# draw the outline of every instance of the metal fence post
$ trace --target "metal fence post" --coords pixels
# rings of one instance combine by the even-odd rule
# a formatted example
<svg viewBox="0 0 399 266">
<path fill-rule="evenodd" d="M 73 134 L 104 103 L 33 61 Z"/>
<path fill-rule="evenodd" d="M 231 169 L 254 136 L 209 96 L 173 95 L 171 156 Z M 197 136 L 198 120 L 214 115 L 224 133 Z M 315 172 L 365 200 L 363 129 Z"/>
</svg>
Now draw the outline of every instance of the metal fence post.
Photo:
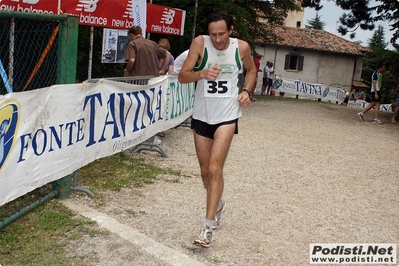
<svg viewBox="0 0 399 266">
<path fill-rule="evenodd" d="M 64 21 L 60 21 L 60 26 L 58 38 L 58 60 L 57 62 L 58 68 L 56 84 L 72 84 L 76 83 L 76 72 L 77 58 L 78 36 L 78 28 L 79 30 L 78 18 L 75 16 L 67 15 L 66 20 Z M 68 175 L 52 183 L 54 189 L 58 189 L 59 193 L 56 198 L 62 198 L 69 197 L 71 189 L 71 183 L 72 175 Z"/>
<path fill-rule="evenodd" d="M 59 46 L 58 53 L 58 63 L 57 84 L 72 84 L 76 83 L 76 74 L 77 56 L 78 38 L 78 34 L 79 26 L 77 17 L 68 15 L 65 21 L 60 21 L 60 28 L 58 44 Z"/>
</svg>

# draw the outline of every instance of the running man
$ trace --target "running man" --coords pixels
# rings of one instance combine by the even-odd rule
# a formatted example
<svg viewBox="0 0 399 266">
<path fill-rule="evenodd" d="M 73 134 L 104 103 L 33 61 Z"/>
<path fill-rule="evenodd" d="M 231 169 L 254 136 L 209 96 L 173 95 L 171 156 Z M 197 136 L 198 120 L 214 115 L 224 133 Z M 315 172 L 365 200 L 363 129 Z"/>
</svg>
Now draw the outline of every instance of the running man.
<svg viewBox="0 0 399 266">
<path fill-rule="evenodd" d="M 378 65 L 377 70 L 373 72 L 372 76 L 371 93 L 371 99 L 372 103 L 368 104 L 365 109 L 361 112 L 358 113 L 358 116 L 361 121 L 364 121 L 364 116 L 368 111 L 374 107 L 375 107 L 374 112 L 374 118 L 373 123 L 378 124 L 383 124 L 383 122 L 379 120 L 379 112 L 381 101 L 381 93 L 380 91 L 382 87 L 382 74 L 386 69 L 386 65 L 382 63 L 381 63 L 379 64 Z"/>
<path fill-rule="evenodd" d="M 257 71 L 251 56 L 251 51 L 247 42 L 230 37 L 234 26 L 232 17 L 223 10 L 209 14 L 207 22 L 209 35 L 200 35 L 192 41 L 187 58 L 183 65 L 178 77 L 179 82 L 184 83 L 196 82 L 196 88 L 191 127 L 193 129 L 196 152 L 200 167 L 203 184 L 206 190 L 206 214 L 201 227 L 200 233 L 194 242 L 197 246 L 209 248 L 213 239 L 212 235 L 213 230 L 219 229 L 222 223 L 222 216 L 227 204 L 221 199 L 224 187 L 223 168 L 234 134 L 238 134 L 238 119 L 241 115 L 241 108 L 250 106 Z M 241 61 L 245 66 L 247 73 L 245 77 L 245 86 L 239 95 L 238 78 L 239 70 L 243 67 Z"/>
</svg>

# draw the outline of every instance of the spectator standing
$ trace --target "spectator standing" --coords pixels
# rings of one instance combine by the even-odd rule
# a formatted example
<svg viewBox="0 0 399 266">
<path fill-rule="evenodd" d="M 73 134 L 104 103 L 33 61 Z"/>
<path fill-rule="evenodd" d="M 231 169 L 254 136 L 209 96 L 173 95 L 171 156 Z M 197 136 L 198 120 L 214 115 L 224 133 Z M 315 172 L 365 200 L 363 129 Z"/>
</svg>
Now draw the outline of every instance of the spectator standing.
<svg viewBox="0 0 399 266">
<path fill-rule="evenodd" d="M 127 47 L 125 55 L 125 59 L 127 62 L 126 68 L 124 70 L 124 77 L 133 76 L 157 76 L 165 74 L 167 70 L 170 54 L 166 49 L 162 48 L 156 43 L 153 41 L 143 38 L 142 34 L 142 30 L 140 26 L 132 26 L 129 30 L 129 34 L 132 40 Z M 158 63 L 159 59 L 164 60 L 160 71 L 159 69 Z"/>
<path fill-rule="evenodd" d="M 224 185 L 223 168 L 234 134 L 238 133 L 238 119 L 241 115 L 241 107 L 248 107 L 251 102 L 250 98 L 254 87 L 257 70 L 251 57 L 250 47 L 247 42 L 229 37 L 233 30 L 233 18 L 227 13 L 222 10 L 209 14 L 207 21 L 209 35 L 200 35 L 192 41 L 187 58 L 178 77 L 180 83 L 196 82 L 196 87 L 191 124 L 193 130 L 196 152 L 200 167 L 203 184 L 206 190 L 206 214 L 201 227 L 200 233 L 194 241 L 196 245 L 206 248 L 210 247 L 213 237 L 213 230 L 220 228 L 222 221 L 222 215 L 227 205 L 222 199 Z M 241 68 L 240 61 L 236 59 L 237 54 L 243 62 L 247 71 L 244 84 L 243 92 L 239 94 L 238 81 L 238 73 Z"/>
<path fill-rule="evenodd" d="M 162 38 L 158 41 L 158 45 L 162 48 L 166 49 L 168 52 L 170 49 L 170 43 L 167 38 Z M 170 57 L 167 69 L 165 73 L 166 74 L 173 74 L 174 72 L 174 60 L 175 62 L 173 55 L 170 55 Z M 159 59 L 159 70 L 163 69 L 162 68 L 163 63 L 163 59 Z"/>
<path fill-rule="evenodd" d="M 273 62 L 269 62 L 267 74 L 268 75 L 267 88 L 266 94 L 269 95 L 271 95 L 272 85 L 273 85 L 274 73 L 275 73 L 274 68 Z"/>
<path fill-rule="evenodd" d="M 170 49 L 170 44 L 169 40 L 165 38 L 161 38 L 158 42 L 158 45 L 162 48 L 166 49 L 168 52 Z M 174 59 L 173 55 L 170 55 L 170 59 L 169 60 L 167 69 L 165 73 L 166 74 L 173 74 L 174 72 Z M 155 135 L 158 137 L 165 137 L 165 132 L 161 131 L 163 132 L 159 132 Z M 162 68 L 163 63 L 163 59 L 159 59 L 159 70 L 163 69 Z M 159 142 L 158 140 L 157 142 Z"/>
<path fill-rule="evenodd" d="M 268 73 L 269 67 L 268 69 L 269 62 L 268 60 L 264 68 L 263 69 L 263 77 L 262 82 L 261 95 L 266 95 L 266 89 L 268 85 Z"/>
<path fill-rule="evenodd" d="M 395 97 L 396 103 L 395 102 L 396 106 L 393 117 L 391 118 L 391 122 L 396 123 L 396 118 L 399 114 L 399 85 L 397 86 L 396 95 L 396 99 Z"/>
<path fill-rule="evenodd" d="M 254 102 L 256 101 L 254 97 L 253 96 L 255 95 L 256 91 L 257 81 L 258 77 L 258 73 L 263 71 L 261 70 L 260 69 L 260 59 L 264 56 L 260 54 L 257 54 L 255 59 L 253 60 L 254 62 L 255 67 L 257 70 L 256 74 L 256 78 L 255 83 L 252 90 L 253 92 L 253 94 L 250 99 L 252 99 L 250 100 Z"/>
<path fill-rule="evenodd" d="M 358 94 L 358 100 L 364 100 L 364 93 L 361 89 Z"/>
<path fill-rule="evenodd" d="M 350 95 L 351 100 L 355 102 L 356 104 L 356 99 L 357 99 L 356 95 L 356 91 L 354 88 L 351 93 L 351 97 Z"/>
<path fill-rule="evenodd" d="M 126 68 L 124 70 L 124 77 L 135 76 L 156 76 L 163 75 L 167 72 L 168 68 L 168 64 L 170 59 L 170 53 L 165 49 L 161 47 L 153 41 L 146 39 L 142 37 L 142 30 L 140 26 L 132 26 L 129 30 L 129 34 L 132 40 L 127 47 L 125 55 L 125 59 L 127 62 Z M 158 136 L 155 136 L 153 140 L 153 144 L 161 145 L 161 141 Z M 160 60 L 163 61 L 160 69 L 158 65 Z"/>
<path fill-rule="evenodd" d="M 343 104 L 347 105 L 349 101 L 350 96 L 348 91 L 346 90 L 344 90 L 345 94 L 345 98 L 343 102 Z"/>
<path fill-rule="evenodd" d="M 378 65 L 377 70 L 373 72 L 372 76 L 371 93 L 371 98 L 372 102 L 369 104 L 367 106 L 363 111 L 358 113 L 358 116 L 361 121 L 364 121 L 364 116 L 368 111 L 374 107 L 374 118 L 373 123 L 378 124 L 382 124 L 383 122 L 379 120 L 379 112 L 381 101 L 381 94 L 380 90 L 382 87 L 382 74 L 386 69 L 386 65 L 382 63 L 381 63 L 379 64 Z"/>
</svg>

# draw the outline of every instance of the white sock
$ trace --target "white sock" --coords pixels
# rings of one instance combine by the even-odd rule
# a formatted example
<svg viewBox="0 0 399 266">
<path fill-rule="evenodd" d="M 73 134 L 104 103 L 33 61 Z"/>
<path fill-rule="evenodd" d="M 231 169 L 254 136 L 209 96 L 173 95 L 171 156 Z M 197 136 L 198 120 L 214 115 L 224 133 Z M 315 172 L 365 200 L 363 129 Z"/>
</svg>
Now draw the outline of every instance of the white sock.
<svg viewBox="0 0 399 266">
<path fill-rule="evenodd" d="M 221 198 L 218 204 L 218 210 L 221 209 L 223 201 L 222 200 Z"/>
<path fill-rule="evenodd" d="M 205 218 L 202 224 L 202 227 L 207 226 L 208 226 L 209 229 L 212 230 L 214 221 L 213 220 L 209 220 Z"/>
</svg>

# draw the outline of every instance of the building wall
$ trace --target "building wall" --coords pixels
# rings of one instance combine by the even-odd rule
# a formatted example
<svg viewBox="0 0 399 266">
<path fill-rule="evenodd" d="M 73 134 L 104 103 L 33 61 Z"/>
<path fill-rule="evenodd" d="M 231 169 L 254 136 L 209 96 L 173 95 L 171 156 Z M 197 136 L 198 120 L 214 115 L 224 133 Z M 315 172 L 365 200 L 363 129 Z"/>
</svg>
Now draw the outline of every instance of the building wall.
<svg viewBox="0 0 399 266">
<path fill-rule="evenodd" d="M 304 10 L 302 7 L 301 11 L 299 11 L 289 12 L 287 16 L 284 20 L 283 25 L 286 26 L 296 28 L 302 28 L 304 27 L 303 22 L 304 24 Z M 298 27 L 298 21 L 300 25 Z"/>
<path fill-rule="evenodd" d="M 329 86 L 338 87 L 342 89 L 351 90 L 353 80 L 360 80 L 362 65 L 362 58 L 358 58 L 355 56 L 336 54 L 303 49 L 297 49 L 295 52 L 294 48 L 284 47 L 280 47 L 273 45 L 262 45 L 255 44 L 255 52 L 265 55 L 264 56 L 261 61 L 261 71 L 265 66 L 267 61 L 270 61 L 274 63 L 275 71 L 276 75 L 288 79 L 299 79 L 305 82 L 314 83 L 321 83 Z M 294 54 L 304 56 L 304 62 L 302 71 L 285 70 L 284 67 L 286 54 Z M 260 85 L 261 87 L 263 74 L 261 72 L 258 79 L 257 89 Z"/>
<path fill-rule="evenodd" d="M 289 27 L 298 28 L 296 27 L 303 28 L 304 26 L 304 8 L 301 8 L 301 11 L 299 11 L 289 12 L 284 20 L 283 25 Z M 297 1 L 299 6 L 301 5 L 301 0 L 299 0 Z M 298 27 L 298 23 L 299 21 L 300 25 Z"/>
</svg>

